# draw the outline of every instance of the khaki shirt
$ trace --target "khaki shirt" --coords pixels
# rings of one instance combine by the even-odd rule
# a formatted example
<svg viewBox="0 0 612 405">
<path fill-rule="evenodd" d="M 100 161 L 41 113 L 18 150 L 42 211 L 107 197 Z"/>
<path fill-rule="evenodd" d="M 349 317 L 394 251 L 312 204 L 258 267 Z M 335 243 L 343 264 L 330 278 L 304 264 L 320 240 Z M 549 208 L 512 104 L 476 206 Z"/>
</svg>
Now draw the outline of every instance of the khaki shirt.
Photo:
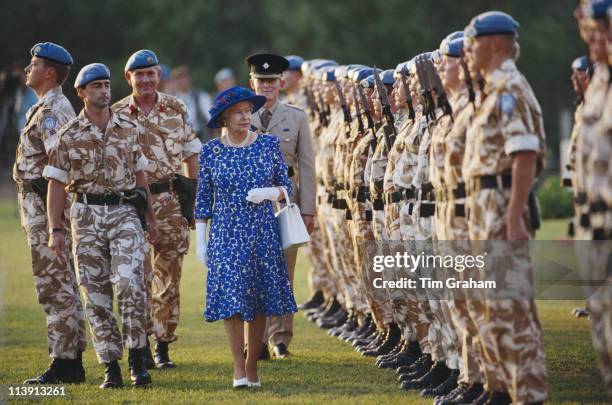
<svg viewBox="0 0 612 405">
<path fill-rule="evenodd" d="M 412 183 L 417 167 L 419 146 L 423 132 L 427 130 L 427 118 L 423 115 L 421 106 L 416 106 L 415 109 L 416 114 L 414 123 L 409 132 L 405 137 L 403 142 L 403 146 L 401 154 L 397 160 L 395 169 L 393 175 L 393 182 L 396 188 L 400 188 L 407 189 L 412 187 Z"/>
<path fill-rule="evenodd" d="M 470 181 L 478 177 L 486 175 L 499 175 L 511 172 L 514 152 L 532 151 L 537 153 L 537 175 L 543 169 L 545 154 L 545 136 L 541 108 L 531 88 L 524 77 L 517 69 L 513 60 L 509 59 L 502 63 L 499 69 L 492 73 L 483 90 L 485 98 L 474 115 L 474 119 L 467 132 L 466 144 L 468 149 L 465 153 L 470 158 L 463 161 L 463 173 L 469 186 Z"/>
<path fill-rule="evenodd" d="M 13 171 L 13 178 L 17 183 L 42 177 L 43 171 L 48 162 L 48 154 L 57 141 L 57 135 L 62 126 L 75 117 L 75 112 L 69 101 L 64 95 L 60 85 L 48 91 L 36 104 L 29 109 L 26 115 L 26 124 L 21 132 L 17 149 L 16 159 Z"/>
<path fill-rule="evenodd" d="M 188 117 L 187 109 L 184 103 L 175 97 L 162 93 L 158 93 L 157 102 L 147 116 L 138 107 L 131 95 L 119 101 L 112 106 L 113 112 L 122 116 L 135 124 L 138 130 L 138 142 L 149 163 L 146 169 L 147 176 L 149 183 L 167 181 L 183 171 L 182 162 L 194 155 L 199 154 L 201 149 L 201 141 L 197 138 L 192 124 Z"/>
<path fill-rule="evenodd" d="M 404 150 L 406 140 L 411 131 L 411 130 L 414 125 L 414 121 L 409 119 L 405 116 L 398 124 L 398 134 L 390 153 L 388 155 L 388 163 L 385 169 L 384 177 L 383 190 L 384 193 L 393 192 L 397 190 L 396 184 L 394 183 L 393 179 L 397 164 Z"/>
<path fill-rule="evenodd" d="M 588 175 L 586 178 L 586 191 L 589 201 L 594 202 L 604 201 L 610 210 L 612 207 L 612 165 L 609 163 L 612 158 L 612 118 L 610 117 L 612 109 L 612 93 L 610 90 L 611 86 L 608 83 L 606 98 L 604 102 L 603 113 L 593 130 L 592 138 L 590 139 L 592 146 L 592 153 L 588 156 L 586 164 L 586 171 Z M 609 223 L 610 218 L 606 226 L 610 232 L 612 224 Z"/>
<path fill-rule="evenodd" d="M 262 108 L 252 116 L 252 126 L 259 132 L 275 135 L 279 138 L 281 151 L 286 164 L 293 167 L 298 173 L 297 183 L 292 177 L 293 191 L 291 199 L 299 205 L 302 214 L 311 215 L 316 215 L 316 193 L 315 170 L 315 160 L 307 115 L 302 109 L 278 102 L 271 110 L 272 116 L 267 128 L 263 128 L 261 121 L 261 114 L 266 110 Z"/>
<path fill-rule="evenodd" d="M 576 160 L 576 153 L 578 138 L 581 130 L 582 122 L 582 112 L 584 104 L 582 101 L 576 108 L 574 115 L 574 123 L 571 134 L 567 152 L 567 163 L 566 167 L 570 173 L 570 177 L 572 181 L 572 185 L 576 184 L 575 172 Z"/>
<path fill-rule="evenodd" d="M 43 175 L 48 179 L 53 179 L 69 186 L 69 191 L 100 194 L 131 190 L 136 187 L 136 172 L 145 170 L 148 162 L 142 152 L 138 142 L 138 130 L 134 123 L 117 114 L 112 113 L 104 133 L 87 118 L 83 109 L 78 116 L 65 125 L 59 135 L 59 140 L 56 146 L 49 155 L 49 164 L 45 167 Z"/>
<path fill-rule="evenodd" d="M 467 103 L 463 108 L 457 111 L 452 129 L 446 138 L 446 145 L 444 159 L 444 179 L 448 193 L 458 187 L 459 183 L 465 183 L 462 171 L 462 167 L 466 145 L 466 132 L 473 118 L 475 109 L 473 103 Z"/>
</svg>

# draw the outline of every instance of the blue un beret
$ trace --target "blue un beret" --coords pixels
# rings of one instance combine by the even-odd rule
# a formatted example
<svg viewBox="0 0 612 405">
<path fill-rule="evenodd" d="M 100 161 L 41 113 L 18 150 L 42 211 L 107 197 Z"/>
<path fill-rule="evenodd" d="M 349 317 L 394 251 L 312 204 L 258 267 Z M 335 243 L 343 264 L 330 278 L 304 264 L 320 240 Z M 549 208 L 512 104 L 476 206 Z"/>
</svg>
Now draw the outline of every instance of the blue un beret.
<svg viewBox="0 0 612 405">
<path fill-rule="evenodd" d="M 572 69 L 583 71 L 587 71 L 589 64 L 587 57 L 583 56 L 576 58 L 571 65 Z"/>
<path fill-rule="evenodd" d="M 40 58 L 48 60 L 69 66 L 73 64 L 73 60 L 70 54 L 66 49 L 59 45 L 49 42 L 45 42 L 43 43 L 39 43 L 33 46 L 31 50 L 31 55 Z"/>
<path fill-rule="evenodd" d="M 366 67 L 353 71 L 351 76 L 351 80 L 357 83 L 359 83 L 364 79 L 373 74 L 374 69 L 372 68 Z"/>
<path fill-rule="evenodd" d="M 304 61 L 302 57 L 294 55 L 290 55 L 285 57 L 288 60 L 289 64 L 288 70 L 294 70 L 299 71 L 301 70 L 301 66 Z"/>
<path fill-rule="evenodd" d="M 99 63 L 93 63 L 85 66 L 80 70 L 76 78 L 74 85 L 75 88 L 84 87 L 89 83 L 96 80 L 110 80 L 110 71 L 106 65 Z"/>
<path fill-rule="evenodd" d="M 336 76 L 335 75 L 335 68 L 333 65 L 331 66 L 322 67 L 319 71 L 320 71 L 319 75 L 319 79 L 323 81 L 334 81 Z"/>
<path fill-rule="evenodd" d="M 383 71 L 381 75 L 381 81 L 382 81 L 384 85 L 393 85 L 395 81 L 394 72 L 395 74 L 395 69 L 389 69 L 384 71 Z"/>
<path fill-rule="evenodd" d="M 171 71 L 171 70 L 168 65 L 164 64 L 160 64 L 161 72 L 161 80 L 166 80 L 170 77 Z"/>
<path fill-rule="evenodd" d="M 518 31 L 519 23 L 511 16 L 503 12 L 497 11 L 490 11 L 478 15 L 474 17 L 464 31 L 464 35 L 467 37 L 475 37 L 489 35 L 507 34 L 518 35 Z"/>
<path fill-rule="evenodd" d="M 604 19 L 608 18 L 608 10 L 612 5 L 612 0 L 591 0 L 586 3 L 583 7 L 583 13 L 587 18 L 598 19 Z"/>
<path fill-rule="evenodd" d="M 145 68 L 158 65 L 159 64 L 158 59 L 156 55 L 153 51 L 149 50 L 139 50 L 130 56 L 125 66 L 124 71 L 130 71 L 142 68 Z"/>
</svg>

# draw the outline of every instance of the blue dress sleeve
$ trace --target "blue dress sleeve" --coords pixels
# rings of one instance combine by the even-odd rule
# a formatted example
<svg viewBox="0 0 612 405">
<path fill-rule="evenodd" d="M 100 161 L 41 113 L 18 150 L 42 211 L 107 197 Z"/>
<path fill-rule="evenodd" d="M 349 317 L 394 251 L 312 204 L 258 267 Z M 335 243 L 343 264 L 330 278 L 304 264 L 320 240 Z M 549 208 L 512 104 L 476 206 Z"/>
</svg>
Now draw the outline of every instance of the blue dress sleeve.
<svg viewBox="0 0 612 405">
<path fill-rule="evenodd" d="M 199 157 L 199 169 L 198 184 L 195 208 L 195 220 L 206 220 L 212 217 L 214 198 L 214 188 L 210 169 L 205 162 L 209 159 L 209 154 L 206 153 L 208 148 L 205 144 L 202 148 L 202 152 Z"/>
<path fill-rule="evenodd" d="M 272 148 L 272 159 L 274 171 L 274 186 L 283 186 L 287 191 L 288 195 L 291 195 L 292 191 L 292 184 L 288 176 L 288 166 L 284 161 L 280 147 L 280 142 L 277 137 L 273 137 Z"/>
</svg>

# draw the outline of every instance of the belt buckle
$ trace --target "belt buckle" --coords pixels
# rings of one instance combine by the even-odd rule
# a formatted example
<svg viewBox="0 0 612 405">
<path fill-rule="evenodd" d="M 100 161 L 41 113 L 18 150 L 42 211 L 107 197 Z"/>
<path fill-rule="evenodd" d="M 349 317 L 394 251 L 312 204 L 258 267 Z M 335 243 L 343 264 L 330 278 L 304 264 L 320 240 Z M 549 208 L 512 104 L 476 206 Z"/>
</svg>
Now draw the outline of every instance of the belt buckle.
<svg viewBox="0 0 612 405">
<path fill-rule="evenodd" d="M 87 193 L 83 193 L 82 196 L 83 194 L 83 201 L 85 205 L 88 205 L 87 198 Z"/>
<path fill-rule="evenodd" d="M 169 183 L 169 191 L 173 191 L 174 189 L 174 179 L 170 179 L 168 183 Z"/>
</svg>

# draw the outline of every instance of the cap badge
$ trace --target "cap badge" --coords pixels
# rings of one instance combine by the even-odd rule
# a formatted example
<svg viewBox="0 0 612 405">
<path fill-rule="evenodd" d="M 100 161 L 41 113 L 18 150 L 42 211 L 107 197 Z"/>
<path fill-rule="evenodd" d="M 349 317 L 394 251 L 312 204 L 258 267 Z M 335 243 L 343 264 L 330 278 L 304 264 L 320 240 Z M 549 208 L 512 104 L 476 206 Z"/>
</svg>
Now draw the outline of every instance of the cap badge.
<svg viewBox="0 0 612 405">
<path fill-rule="evenodd" d="M 265 70 L 267 70 L 270 66 L 266 61 L 262 66 L 264 69 Z"/>
</svg>

